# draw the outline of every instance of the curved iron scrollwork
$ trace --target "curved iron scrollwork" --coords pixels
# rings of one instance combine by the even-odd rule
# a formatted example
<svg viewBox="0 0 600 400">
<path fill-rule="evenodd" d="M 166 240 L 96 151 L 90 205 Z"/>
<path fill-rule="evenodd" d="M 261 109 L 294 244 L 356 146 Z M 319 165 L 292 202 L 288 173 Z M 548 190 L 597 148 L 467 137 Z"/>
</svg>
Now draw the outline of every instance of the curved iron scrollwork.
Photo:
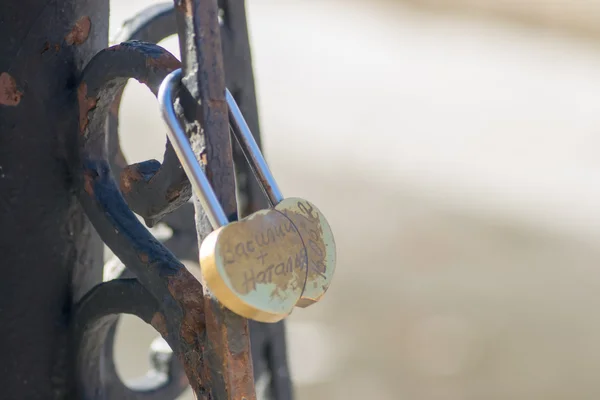
<svg viewBox="0 0 600 400">
<path fill-rule="evenodd" d="M 118 314 L 133 314 L 150 324 L 153 318 L 160 309 L 158 302 L 136 279 L 118 279 L 95 286 L 79 303 L 74 318 L 74 332 L 78 353 L 76 363 L 77 370 L 86 374 L 80 377 L 79 395 L 85 399 L 97 399 L 152 400 L 173 399 L 180 395 L 188 386 L 188 382 L 180 362 L 172 354 L 170 348 L 166 349 L 158 343 L 152 347 L 152 370 L 130 387 L 126 386 L 120 379 L 117 373 L 113 358 L 113 352 Z M 90 386 L 91 382 L 98 383 Z"/>
<path fill-rule="evenodd" d="M 101 238 L 127 267 L 118 278 L 95 286 L 76 306 L 73 331 L 78 344 L 77 367 L 80 375 L 78 392 L 83 399 L 120 399 L 143 400 L 176 398 L 190 384 L 198 398 L 220 398 L 211 396 L 211 378 L 203 358 L 205 331 L 203 293 L 202 286 L 177 259 L 198 259 L 198 247 L 190 187 L 171 145 L 167 142 L 163 161 L 151 160 L 128 166 L 119 145 L 118 116 L 122 94 L 128 79 L 133 78 L 143 83 L 155 94 L 164 77 L 181 63 L 167 51 L 154 44 L 178 32 L 176 11 L 172 4 L 160 4 L 146 9 L 127 22 L 117 37 L 122 43 L 101 51 L 86 66 L 78 88 L 81 138 L 81 184 L 80 201 Z M 258 118 L 248 43 L 244 4 L 238 1 L 220 1 L 223 56 L 227 83 L 254 132 L 258 137 Z M 140 381 L 126 386 L 117 375 L 112 354 L 119 314 L 133 314 L 155 328 L 170 347 L 166 348 L 158 339 L 152 348 L 153 369 Z M 292 399 L 292 387 L 287 366 L 284 323 L 266 324 L 249 321 L 255 380 L 268 381 L 265 398 L 284 400 Z M 245 201 L 238 207 L 242 216 L 264 207 L 265 200 L 240 151 L 235 148 L 237 190 Z M 171 228 L 173 236 L 162 244 L 137 220 L 133 212 L 143 217 L 147 226 L 152 227 L 160 221 Z M 228 392 L 227 388 L 217 388 L 216 393 Z"/>
<path fill-rule="evenodd" d="M 131 77 L 145 83 L 154 93 L 166 75 L 179 66 L 178 60 L 165 50 L 156 45 L 139 42 L 126 42 L 101 51 L 93 58 L 85 69 L 78 90 L 80 113 L 82 182 L 79 197 L 81 204 L 102 239 L 136 277 L 134 285 L 126 285 L 121 280 L 109 281 L 94 289 L 78 304 L 76 315 L 88 316 L 89 312 L 80 312 L 78 308 L 90 308 L 89 302 L 95 299 L 96 309 L 100 309 L 102 303 L 114 303 L 115 284 L 122 292 L 122 297 L 126 304 L 141 304 L 128 310 L 151 324 L 167 341 L 178 357 L 190 354 L 196 354 L 195 360 L 186 359 L 184 363 L 188 377 L 197 378 L 189 382 L 196 391 L 203 392 L 202 381 L 198 373 L 202 365 L 198 334 L 202 335 L 202 289 L 199 283 L 166 247 L 156 240 L 138 220 L 128 206 L 112 176 L 107 157 L 105 129 L 108 111 L 118 91 L 122 89 Z M 89 320 L 83 325 L 75 318 L 76 327 L 87 326 L 95 329 L 97 334 L 92 337 L 99 343 L 84 339 L 89 331 L 83 330 L 82 347 L 90 348 L 107 346 L 106 340 L 117 318 L 101 315 L 100 319 L 92 324 Z M 148 303 L 153 296 L 153 314 L 148 316 L 147 309 L 142 304 Z M 104 398 L 87 392 L 85 398 Z M 98 352 L 98 360 L 103 356 L 104 352 Z M 85 383 L 79 391 L 85 393 Z M 105 388 L 104 396 L 112 388 Z M 145 290 L 135 290 L 141 285 Z M 177 384 L 182 379 L 174 379 Z M 99 367 L 105 363 L 98 362 Z"/>
</svg>

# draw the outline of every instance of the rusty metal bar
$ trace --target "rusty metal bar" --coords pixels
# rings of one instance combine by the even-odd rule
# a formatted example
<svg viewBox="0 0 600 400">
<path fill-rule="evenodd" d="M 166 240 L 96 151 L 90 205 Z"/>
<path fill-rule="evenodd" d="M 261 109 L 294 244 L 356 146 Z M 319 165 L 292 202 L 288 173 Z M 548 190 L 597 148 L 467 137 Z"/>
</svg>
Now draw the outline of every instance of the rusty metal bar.
<svg viewBox="0 0 600 400">
<path fill-rule="evenodd" d="M 175 0 L 176 15 L 181 50 L 183 75 L 181 97 L 182 112 L 184 121 L 200 121 L 200 125 L 188 122 L 184 124 L 196 151 L 196 156 L 205 168 L 207 176 L 229 220 L 237 220 L 236 191 L 232 150 L 229 132 L 228 111 L 225 99 L 225 77 L 219 25 L 219 9 L 216 0 Z M 205 288 L 204 293 L 205 336 L 203 350 L 206 382 L 205 387 L 209 388 L 213 399 L 242 399 L 251 400 L 256 398 L 250 349 L 248 321 L 228 310 Z M 196 224 L 200 242 L 212 229 L 196 198 Z"/>
</svg>

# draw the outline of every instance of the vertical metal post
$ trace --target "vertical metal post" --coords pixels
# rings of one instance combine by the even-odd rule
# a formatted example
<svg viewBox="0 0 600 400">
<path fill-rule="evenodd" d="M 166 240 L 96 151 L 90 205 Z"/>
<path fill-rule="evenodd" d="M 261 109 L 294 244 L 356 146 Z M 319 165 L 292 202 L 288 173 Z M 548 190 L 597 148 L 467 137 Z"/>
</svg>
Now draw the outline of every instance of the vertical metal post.
<svg viewBox="0 0 600 400">
<path fill-rule="evenodd" d="M 236 191 L 231 142 L 229 133 L 228 112 L 225 97 L 225 81 L 219 22 L 219 9 L 216 0 L 176 0 L 175 3 L 182 61 L 184 91 L 180 93 L 184 121 L 199 121 L 200 125 L 193 122 L 185 122 L 186 130 L 195 148 L 198 159 L 205 167 L 207 177 L 213 186 L 226 214 L 234 221 L 237 217 Z M 248 321 L 223 307 L 205 287 L 204 292 L 206 325 L 203 340 L 205 388 L 210 391 L 212 399 L 242 399 L 251 400 L 256 398 L 251 360 Z M 196 223 L 199 242 L 213 229 L 197 201 L 196 201 Z"/>
</svg>

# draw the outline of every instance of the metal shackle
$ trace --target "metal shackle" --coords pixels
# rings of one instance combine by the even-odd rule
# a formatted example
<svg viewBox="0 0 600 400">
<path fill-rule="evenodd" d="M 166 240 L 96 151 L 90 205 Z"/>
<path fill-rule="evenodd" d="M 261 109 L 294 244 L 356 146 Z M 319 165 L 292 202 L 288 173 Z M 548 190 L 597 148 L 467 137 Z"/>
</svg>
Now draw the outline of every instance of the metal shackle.
<svg viewBox="0 0 600 400">
<path fill-rule="evenodd" d="M 271 206 L 274 207 L 284 199 L 283 195 L 277 184 L 263 155 L 235 100 L 229 90 L 226 88 L 226 100 L 229 112 L 229 121 L 231 130 L 254 174 L 258 180 Z"/>
<path fill-rule="evenodd" d="M 176 88 L 181 79 L 182 71 L 179 69 L 172 72 L 165 78 L 158 91 L 158 100 L 162 111 L 163 117 L 169 128 L 167 134 L 178 157 L 182 161 L 182 166 L 190 179 L 192 186 L 202 205 L 214 229 L 226 225 L 229 221 L 210 184 L 191 148 L 187 136 L 177 118 L 173 104 Z M 275 206 L 284 199 L 280 189 L 259 147 L 230 91 L 226 88 L 226 100 L 229 112 L 229 121 L 232 132 L 250 166 L 253 173 L 257 178 L 271 206 Z"/>
<path fill-rule="evenodd" d="M 168 75 L 160 85 L 157 98 L 161 109 L 163 117 L 169 128 L 167 134 L 184 170 L 190 181 L 193 189 L 197 196 L 213 228 L 213 230 L 230 223 L 214 191 L 192 149 L 186 134 L 177 118 L 174 107 L 175 93 L 177 86 L 181 80 L 182 73 L 181 69 L 177 69 Z"/>
</svg>

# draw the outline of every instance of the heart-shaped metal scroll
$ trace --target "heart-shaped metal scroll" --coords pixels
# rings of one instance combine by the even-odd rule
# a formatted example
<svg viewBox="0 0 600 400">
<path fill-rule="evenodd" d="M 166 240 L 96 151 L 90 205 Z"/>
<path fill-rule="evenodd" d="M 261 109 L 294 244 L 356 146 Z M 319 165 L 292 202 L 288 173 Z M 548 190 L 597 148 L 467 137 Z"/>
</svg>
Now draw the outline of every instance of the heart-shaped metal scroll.
<svg viewBox="0 0 600 400">
<path fill-rule="evenodd" d="M 232 311 L 247 318 L 262 322 L 276 322 L 288 316 L 300 299 L 304 289 L 307 276 L 307 250 L 295 225 L 282 213 L 273 209 L 259 211 L 239 221 L 228 224 L 214 231 L 203 240 L 200 249 L 200 262 L 205 283 L 220 301 Z"/>
<path fill-rule="evenodd" d="M 281 212 L 289 218 L 299 232 L 307 252 L 308 269 L 306 282 L 301 296 L 295 306 L 304 308 L 320 300 L 328 289 L 335 271 L 336 257 L 336 248 L 333 233 L 329 224 L 324 216 L 315 205 L 305 199 L 297 198 L 286 198 L 276 205 L 275 209 Z"/>
</svg>

